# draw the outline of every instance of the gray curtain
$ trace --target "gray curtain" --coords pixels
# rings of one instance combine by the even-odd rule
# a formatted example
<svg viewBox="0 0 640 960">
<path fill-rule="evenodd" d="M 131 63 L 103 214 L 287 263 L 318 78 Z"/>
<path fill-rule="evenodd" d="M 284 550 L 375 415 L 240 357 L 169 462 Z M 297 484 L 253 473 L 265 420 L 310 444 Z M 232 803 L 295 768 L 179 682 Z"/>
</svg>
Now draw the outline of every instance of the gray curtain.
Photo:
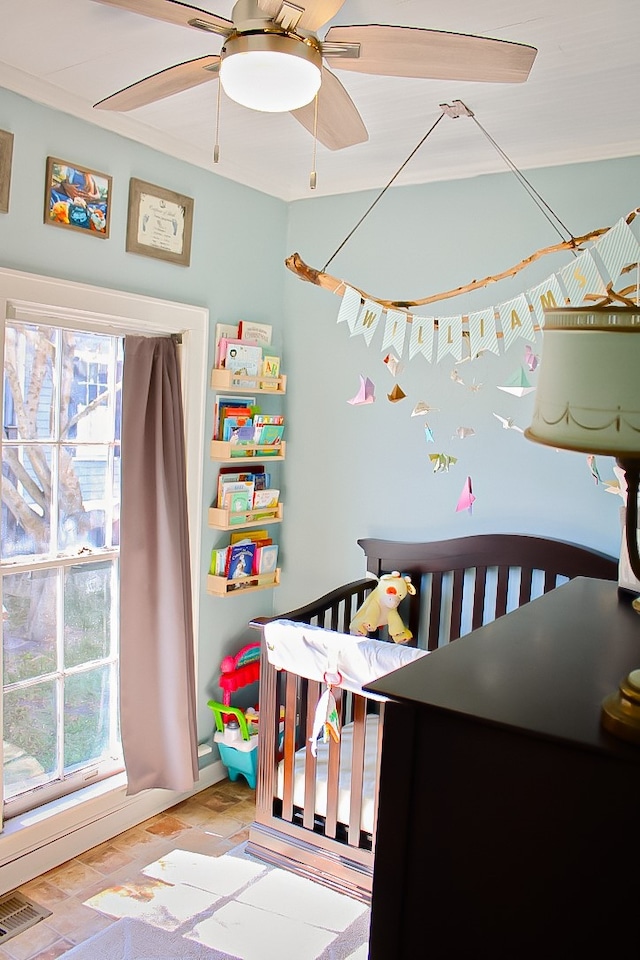
<svg viewBox="0 0 640 960">
<path fill-rule="evenodd" d="M 122 468 L 120 546 L 120 702 L 122 742 L 130 796 L 150 787 L 183 791 L 191 789 L 198 778 L 195 676 L 183 416 L 177 345 L 171 338 L 125 337 L 122 401 Z"/>
</svg>

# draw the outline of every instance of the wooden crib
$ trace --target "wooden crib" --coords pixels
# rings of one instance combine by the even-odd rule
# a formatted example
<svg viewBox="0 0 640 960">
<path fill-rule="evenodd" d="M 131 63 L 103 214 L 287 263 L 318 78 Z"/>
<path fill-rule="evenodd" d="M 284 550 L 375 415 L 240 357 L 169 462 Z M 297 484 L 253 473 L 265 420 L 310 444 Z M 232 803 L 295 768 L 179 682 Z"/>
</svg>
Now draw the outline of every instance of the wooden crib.
<svg viewBox="0 0 640 960">
<path fill-rule="evenodd" d="M 316 760 L 309 749 L 314 710 L 324 685 L 284 670 L 276 670 L 269 661 L 263 638 L 261 660 L 259 745 L 255 820 L 250 829 L 247 851 L 261 859 L 317 881 L 366 902 L 370 901 L 375 849 L 379 771 L 384 722 L 384 704 L 357 694 L 335 690 L 342 727 L 341 743 L 320 744 Z M 400 612 L 415 637 L 412 644 L 430 652 L 577 576 L 617 580 L 617 560 L 588 548 L 543 537 L 499 534 L 420 543 L 359 539 L 370 576 L 341 586 L 313 602 L 275 618 L 258 618 L 250 625 L 261 630 L 271 619 L 285 619 L 348 634 L 351 619 L 381 575 L 396 570 L 411 577 L 417 593 L 404 599 Z"/>
</svg>

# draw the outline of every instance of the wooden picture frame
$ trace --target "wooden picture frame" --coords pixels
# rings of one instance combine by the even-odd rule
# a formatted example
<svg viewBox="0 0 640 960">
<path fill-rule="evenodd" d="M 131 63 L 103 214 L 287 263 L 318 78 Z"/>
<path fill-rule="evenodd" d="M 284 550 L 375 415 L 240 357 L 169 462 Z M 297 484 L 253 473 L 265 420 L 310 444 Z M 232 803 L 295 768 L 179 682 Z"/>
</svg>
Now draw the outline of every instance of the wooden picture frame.
<svg viewBox="0 0 640 960">
<path fill-rule="evenodd" d="M 164 260 L 178 265 L 189 266 L 190 262 L 194 200 L 189 197 L 150 183 L 131 177 L 130 182 L 126 242 L 126 251 Z"/>
<path fill-rule="evenodd" d="M 8 213 L 9 209 L 10 187 L 14 134 L 8 131 L 0 130 L 0 213 Z"/>
<path fill-rule="evenodd" d="M 111 204 L 112 178 L 108 175 L 57 158 L 47 157 L 44 214 L 44 223 L 104 239 L 109 238 Z"/>
</svg>

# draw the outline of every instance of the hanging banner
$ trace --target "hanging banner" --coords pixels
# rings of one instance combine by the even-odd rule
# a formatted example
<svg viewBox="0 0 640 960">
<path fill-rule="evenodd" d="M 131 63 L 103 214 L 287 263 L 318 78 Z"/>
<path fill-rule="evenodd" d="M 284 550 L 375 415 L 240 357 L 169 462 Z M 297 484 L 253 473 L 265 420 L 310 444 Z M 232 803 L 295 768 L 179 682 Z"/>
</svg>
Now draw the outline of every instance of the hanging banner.
<svg viewBox="0 0 640 960">
<path fill-rule="evenodd" d="M 608 272 L 610 281 L 614 282 L 620 275 L 623 268 L 632 264 L 636 264 L 640 258 L 640 244 L 631 230 L 625 219 L 621 218 L 616 225 L 594 243 L 594 247 Z"/>
<path fill-rule="evenodd" d="M 344 293 L 337 319 L 337 324 L 346 321 L 352 333 L 356 322 L 362 301 L 359 293 L 355 290 L 347 286 Z"/>
<path fill-rule="evenodd" d="M 462 358 L 463 350 L 462 323 L 462 315 L 451 317 L 440 317 L 436 318 L 438 326 L 438 334 L 437 363 L 449 353 L 458 361 Z"/>
<path fill-rule="evenodd" d="M 531 308 L 524 294 L 520 294 L 519 296 L 503 304 L 497 305 L 504 339 L 504 349 L 507 350 L 519 337 L 528 340 L 535 340 L 535 332 L 533 324 Z"/>
<path fill-rule="evenodd" d="M 567 292 L 569 304 L 576 306 L 582 305 L 586 294 L 602 296 L 606 296 L 606 286 L 599 272 L 594 259 L 590 251 L 586 250 L 576 258 L 570 265 L 558 273 Z"/>
<path fill-rule="evenodd" d="M 406 332 L 408 316 L 404 311 L 386 311 L 386 317 L 384 333 L 381 350 L 385 351 L 391 348 L 397 353 L 398 357 L 402 357 Z"/>
<path fill-rule="evenodd" d="M 499 350 L 495 315 L 493 306 L 482 311 L 469 314 L 468 319 L 470 351 L 471 359 L 475 358 L 481 351 L 490 351 L 499 355 Z"/>
<path fill-rule="evenodd" d="M 366 299 L 361 309 L 351 332 L 351 336 L 363 335 L 368 346 L 369 345 L 378 325 L 383 309 L 382 305 L 376 302 Z"/>
<path fill-rule="evenodd" d="M 564 296 L 556 276 L 552 275 L 547 280 L 526 292 L 526 295 L 531 305 L 536 321 L 540 328 L 544 328 L 544 309 L 549 308 L 558 307 L 564 304 Z"/>
<path fill-rule="evenodd" d="M 409 345 L 409 359 L 412 359 L 418 353 L 423 355 L 428 362 L 432 362 L 435 329 L 433 317 L 421 317 L 413 315 Z"/>
</svg>

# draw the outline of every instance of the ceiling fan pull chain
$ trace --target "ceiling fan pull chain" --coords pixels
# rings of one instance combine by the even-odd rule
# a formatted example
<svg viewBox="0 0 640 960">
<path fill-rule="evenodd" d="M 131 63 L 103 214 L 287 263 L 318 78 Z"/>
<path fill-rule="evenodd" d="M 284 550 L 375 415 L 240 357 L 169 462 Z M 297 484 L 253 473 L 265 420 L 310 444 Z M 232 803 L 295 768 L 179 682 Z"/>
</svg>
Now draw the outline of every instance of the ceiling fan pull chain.
<svg viewBox="0 0 640 960">
<path fill-rule="evenodd" d="M 317 184 L 317 173 L 316 169 L 317 147 L 317 135 L 318 113 L 318 100 L 319 92 L 316 92 L 314 99 L 314 112 L 313 135 L 313 146 L 312 169 L 310 175 L 310 189 L 315 191 Z"/>
<path fill-rule="evenodd" d="M 219 81 L 217 90 L 216 111 L 215 139 L 213 155 L 213 163 L 215 164 L 219 162 L 220 151 L 219 142 L 220 115 L 221 107 L 221 85 Z"/>
</svg>

